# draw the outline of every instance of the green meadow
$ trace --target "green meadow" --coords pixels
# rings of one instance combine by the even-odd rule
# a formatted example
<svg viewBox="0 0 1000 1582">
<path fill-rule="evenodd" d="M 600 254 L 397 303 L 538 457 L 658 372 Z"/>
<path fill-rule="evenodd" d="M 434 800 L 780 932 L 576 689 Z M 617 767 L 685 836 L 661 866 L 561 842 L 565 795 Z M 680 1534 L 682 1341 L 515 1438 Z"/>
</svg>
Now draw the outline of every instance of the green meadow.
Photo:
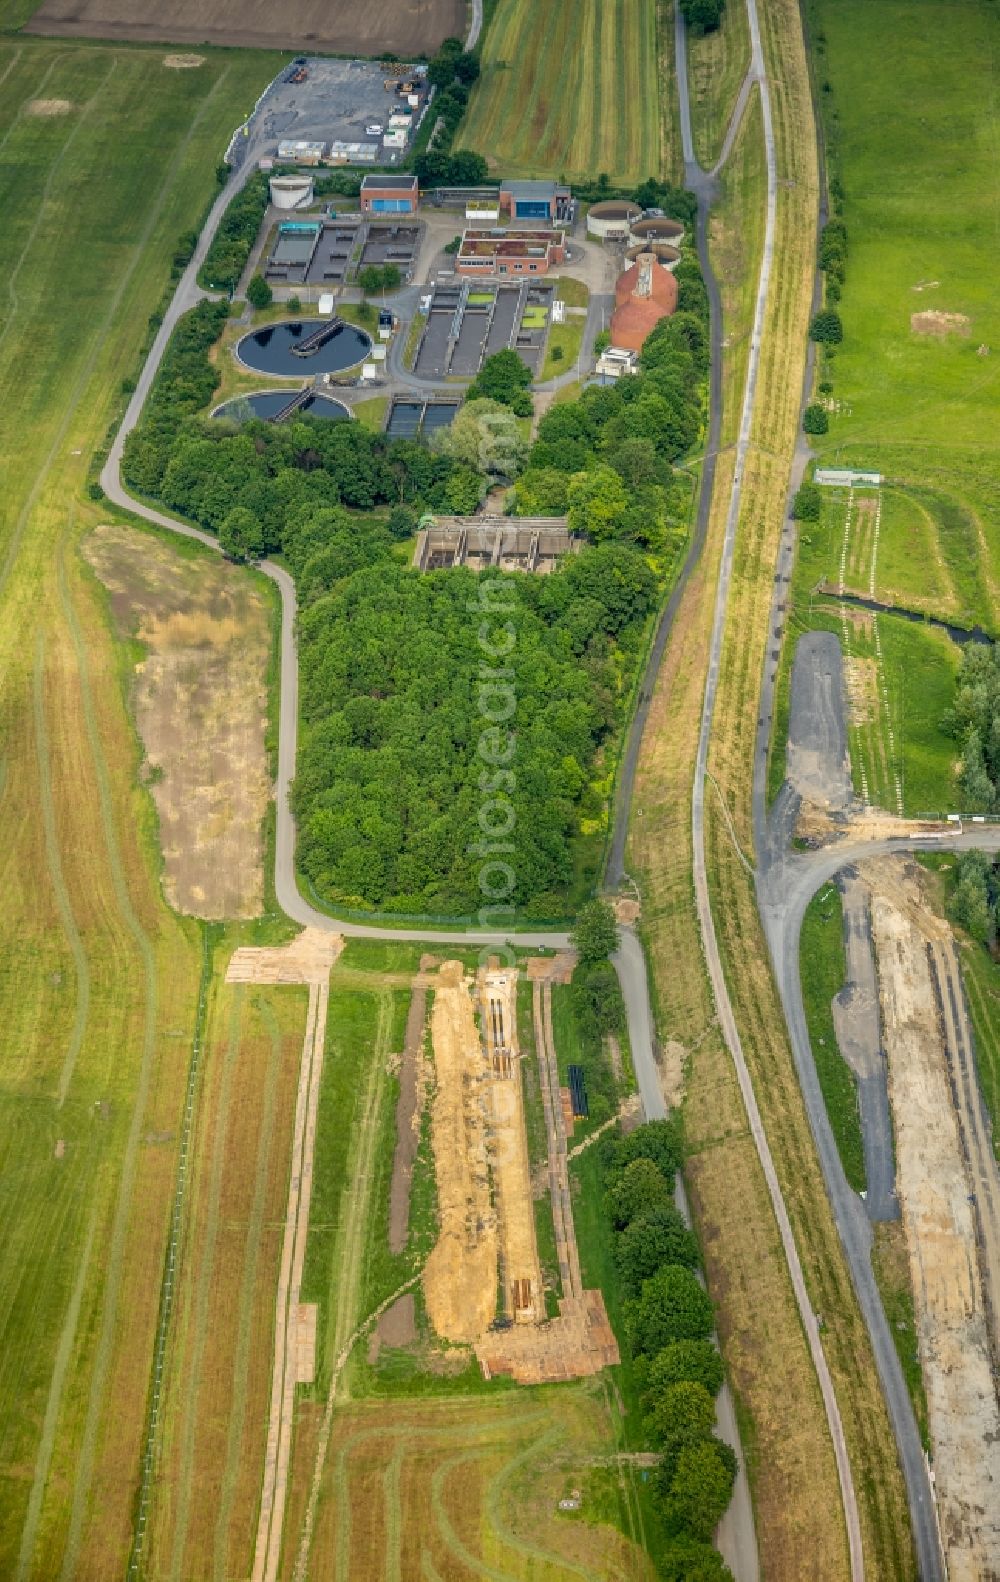
<svg viewBox="0 0 1000 1582">
<path fill-rule="evenodd" d="M 843 409 L 834 415 L 822 455 L 869 459 L 890 477 L 927 482 L 968 502 L 980 515 L 992 575 L 996 571 L 1000 537 L 990 519 L 998 502 L 1000 431 L 996 419 L 1000 387 L 1000 310 L 995 275 L 1000 177 L 1000 117 L 996 60 L 1000 50 L 1000 10 L 986 0 L 812 0 L 810 17 L 831 174 L 842 182 L 850 251 L 841 309 L 846 335 L 832 365 L 834 396 Z M 920 315 L 959 315 L 946 334 L 940 320 L 913 321 Z"/>
</svg>

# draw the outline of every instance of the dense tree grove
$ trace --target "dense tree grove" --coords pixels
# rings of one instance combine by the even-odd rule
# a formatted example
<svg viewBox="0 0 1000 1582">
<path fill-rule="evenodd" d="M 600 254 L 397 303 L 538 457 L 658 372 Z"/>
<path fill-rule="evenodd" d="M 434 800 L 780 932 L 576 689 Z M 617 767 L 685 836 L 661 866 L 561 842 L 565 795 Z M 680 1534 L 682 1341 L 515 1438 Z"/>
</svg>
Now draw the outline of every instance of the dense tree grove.
<svg viewBox="0 0 1000 1582">
<path fill-rule="evenodd" d="M 680 0 L 680 9 L 688 25 L 702 32 L 713 31 L 719 27 L 724 7 L 724 0 Z"/>
<path fill-rule="evenodd" d="M 959 779 L 967 812 L 1000 813 L 1000 645 L 970 644 L 964 648 L 954 704 L 942 723 L 945 730 L 961 743 L 961 764 Z"/>
<path fill-rule="evenodd" d="M 953 919 L 975 939 L 989 948 L 995 949 L 1000 927 L 1000 874 L 995 860 L 982 851 L 974 850 L 964 853 L 959 857 L 949 909 Z"/>
<path fill-rule="evenodd" d="M 531 373 L 514 349 L 506 349 L 485 359 L 477 377 L 467 389 L 466 400 L 470 402 L 485 398 L 490 399 L 510 408 L 516 415 L 530 417 L 534 411 L 530 388 L 532 381 Z"/>
<path fill-rule="evenodd" d="M 470 914 L 485 903 L 477 884 L 490 823 L 481 817 L 494 790 L 502 790 L 511 824 L 504 854 L 515 878 L 510 900 L 543 916 L 557 914 L 572 876 L 570 848 L 588 792 L 588 771 L 600 744 L 619 722 L 614 650 L 634 653 L 657 587 L 646 563 L 628 546 L 607 546 L 566 562 L 548 578 L 516 577 L 516 598 L 501 617 L 513 635 L 502 690 L 492 694 L 482 676 L 478 578 L 464 569 L 418 576 L 388 560 L 339 582 L 302 616 L 301 651 L 303 730 L 295 792 L 302 866 L 323 895 L 404 912 Z M 485 746 L 509 754 L 498 769 L 482 756 Z"/>
<path fill-rule="evenodd" d="M 827 346 L 836 346 L 843 341 L 843 327 L 840 315 L 834 308 L 824 308 L 817 312 L 811 320 L 809 332 L 810 338 L 816 343 Z"/>
<path fill-rule="evenodd" d="M 572 938 L 582 964 L 589 967 L 602 962 L 613 954 L 619 944 L 619 931 L 613 908 L 605 900 L 598 898 L 583 907 L 578 915 Z"/>
<path fill-rule="evenodd" d="M 711 1536 L 730 1499 L 737 1467 L 731 1448 L 714 1438 L 715 1398 L 723 1382 L 722 1360 L 710 1336 L 714 1325 L 712 1305 L 695 1274 L 699 1259 L 696 1241 L 674 1205 L 674 1183 L 681 1156 L 680 1136 L 673 1120 L 646 1124 L 625 1136 L 612 1134 L 600 1144 L 606 1188 L 607 1215 L 614 1229 L 613 1250 L 625 1296 L 625 1342 L 631 1349 L 640 1390 L 644 1441 L 661 1456 L 652 1477 L 669 1542 L 659 1561 L 659 1575 L 674 1582 L 725 1582 L 731 1575 L 710 1545 Z"/>
<path fill-rule="evenodd" d="M 803 428 L 806 433 L 812 435 L 822 435 L 827 433 L 829 428 L 829 417 L 825 407 L 817 403 L 813 403 L 806 406 L 803 415 Z"/>
<path fill-rule="evenodd" d="M 251 178 L 231 202 L 222 219 L 199 273 L 199 284 L 208 289 L 234 291 L 241 277 L 267 209 L 269 189 L 267 175 L 257 174 Z"/>
<path fill-rule="evenodd" d="M 428 65 L 428 78 L 436 92 L 426 119 L 432 131 L 427 146 L 416 154 L 413 167 L 422 188 L 450 185 L 477 185 L 488 177 L 487 161 L 480 155 L 469 150 L 452 153 L 451 146 L 467 105 L 470 88 L 480 74 L 479 60 L 475 54 L 465 51 L 459 38 L 447 38 Z"/>
</svg>

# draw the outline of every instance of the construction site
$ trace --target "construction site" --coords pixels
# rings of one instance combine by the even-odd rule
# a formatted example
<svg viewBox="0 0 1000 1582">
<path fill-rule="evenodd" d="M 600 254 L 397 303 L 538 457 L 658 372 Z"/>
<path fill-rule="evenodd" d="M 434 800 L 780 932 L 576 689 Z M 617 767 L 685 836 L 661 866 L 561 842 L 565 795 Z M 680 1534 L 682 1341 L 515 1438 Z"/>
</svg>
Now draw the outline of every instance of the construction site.
<svg viewBox="0 0 1000 1582">
<path fill-rule="evenodd" d="M 895 1134 L 896 1180 L 908 1253 L 934 1462 L 935 1490 L 948 1575 L 955 1580 L 1000 1577 L 1000 1406 L 997 1395 L 1000 1352 L 1000 1185 L 989 1122 L 976 1077 L 971 1032 L 955 939 L 949 926 L 934 915 L 922 869 L 903 858 L 881 858 L 859 866 L 870 900 L 871 930 L 877 964 L 881 1026 Z"/>
<path fill-rule="evenodd" d="M 560 1090 L 551 1022 L 551 974 L 566 967 L 559 957 L 532 963 L 536 1055 L 544 1108 L 549 1186 L 561 1286 L 557 1317 L 548 1318 L 538 1251 L 521 1068 L 523 1059 L 517 1032 L 517 968 L 490 964 L 471 978 L 458 962 L 444 962 L 435 977 L 431 1032 L 436 1088 L 431 1110 L 431 1131 L 439 1206 L 439 1235 L 422 1275 L 427 1316 L 436 1334 L 447 1341 L 472 1345 L 486 1378 L 504 1373 L 525 1384 L 584 1377 L 620 1360 L 601 1291 L 583 1289 L 567 1171 L 566 1102 Z"/>
</svg>

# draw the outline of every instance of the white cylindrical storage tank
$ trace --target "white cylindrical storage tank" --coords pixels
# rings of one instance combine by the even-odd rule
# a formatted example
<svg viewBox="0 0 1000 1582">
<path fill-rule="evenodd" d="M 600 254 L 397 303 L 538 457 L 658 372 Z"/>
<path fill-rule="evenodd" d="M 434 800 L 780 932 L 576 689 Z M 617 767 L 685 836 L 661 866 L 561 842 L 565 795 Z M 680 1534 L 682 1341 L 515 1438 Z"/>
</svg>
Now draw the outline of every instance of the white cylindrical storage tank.
<svg viewBox="0 0 1000 1582">
<path fill-rule="evenodd" d="M 651 218 L 635 219 L 631 224 L 631 239 L 634 244 L 647 244 L 664 243 L 679 250 L 685 234 L 685 229 L 682 223 L 669 218 Z"/>
<path fill-rule="evenodd" d="M 587 214 L 587 231 L 590 236 L 602 240 L 627 240 L 632 223 L 640 218 L 642 212 L 638 205 L 624 200 L 607 200 L 593 204 Z"/>
<path fill-rule="evenodd" d="M 313 178 L 307 175 L 271 177 L 269 184 L 271 203 L 279 210 L 291 210 L 312 201 L 314 194 Z"/>
</svg>

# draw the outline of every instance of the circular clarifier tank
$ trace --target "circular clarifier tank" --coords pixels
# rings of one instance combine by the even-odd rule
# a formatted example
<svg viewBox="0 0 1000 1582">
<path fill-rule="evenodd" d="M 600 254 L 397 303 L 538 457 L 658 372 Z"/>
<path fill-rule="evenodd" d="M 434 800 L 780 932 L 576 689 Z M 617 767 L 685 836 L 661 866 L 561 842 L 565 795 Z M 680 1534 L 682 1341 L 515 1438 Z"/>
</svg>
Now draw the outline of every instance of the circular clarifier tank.
<svg viewBox="0 0 1000 1582">
<path fill-rule="evenodd" d="M 294 393 L 284 390 L 256 392 L 229 400 L 213 410 L 211 415 L 216 418 L 224 418 L 239 422 L 245 420 L 247 406 L 255 419 L 272 420 L 294 399 Z M 310 417 L 333 421 L 351 420 L 352 414 L 347 406 L 322 393 L 310 391 L 304 400 L 291 414 L 292 418 Z"/>
<path fill-rule="evenodd" d="M 371 338 L 363 331 L 348 323 L 332 323 L 321 320 L 281 321 L 249 333 L 236 344 L 236 357 L 245 366 L 259 372 L 284 377 L 310 378 L 320 373 L 338 373 L 355 366 L 365 359 L 372 346 Z M 318 342 L 313 341 L 321 332 L 326 332 Z M 307 349 L 311 340 L 315 343 L 312 350 Z"/>
</svg>

